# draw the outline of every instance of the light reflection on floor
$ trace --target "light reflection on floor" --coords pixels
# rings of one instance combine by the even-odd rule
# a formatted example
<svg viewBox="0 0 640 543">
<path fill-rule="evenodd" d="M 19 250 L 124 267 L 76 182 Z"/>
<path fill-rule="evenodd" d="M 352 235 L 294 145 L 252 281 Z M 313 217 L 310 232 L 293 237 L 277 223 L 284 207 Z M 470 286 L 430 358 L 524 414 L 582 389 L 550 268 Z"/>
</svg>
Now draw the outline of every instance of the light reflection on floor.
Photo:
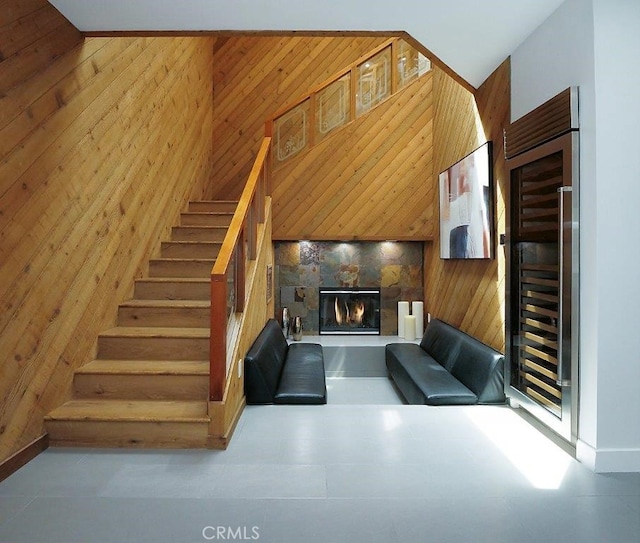
<svg viewBox="0 0 640 543">
<path fill-rule="evenodd" d="M 570 456 L 554 443 L 509 409 L 478 406 L 467 410 L 467 415 L 474 423 L 508 459 L 530 482 L 536 489 L 559 489 L 572 460 Z"/>
</svg>

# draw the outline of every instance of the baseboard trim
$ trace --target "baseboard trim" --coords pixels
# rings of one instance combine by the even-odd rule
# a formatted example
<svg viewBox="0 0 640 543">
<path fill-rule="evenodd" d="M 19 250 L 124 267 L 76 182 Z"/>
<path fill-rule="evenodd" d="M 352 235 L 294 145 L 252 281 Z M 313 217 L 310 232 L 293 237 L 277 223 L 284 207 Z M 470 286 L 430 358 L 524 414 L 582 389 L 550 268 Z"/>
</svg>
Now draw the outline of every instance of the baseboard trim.
<svg viewBox="0 0 640 543">
<path fill-rule="evenodd" d="M 14 454 L 4 461 L 0 463 L 0 482 L 6 479 L 48 448 L 49 444 L 48 434 L 44 434 Z"/>
<path fill-rule="evenodd" d="M 593 471 L 597 473 L 601 473 L 640 472 L 640 449 L 597 449 L 579 439 L 576 449 L 576 455 L 578 460 Z"/>
<path fill-rule="evenodd" d="M 590 445 L 579 439 L 576 444 L 576 459 L 581 463 L 591 470 L 595 472 L 596 460 L 596 450 Z"/>
</svg>

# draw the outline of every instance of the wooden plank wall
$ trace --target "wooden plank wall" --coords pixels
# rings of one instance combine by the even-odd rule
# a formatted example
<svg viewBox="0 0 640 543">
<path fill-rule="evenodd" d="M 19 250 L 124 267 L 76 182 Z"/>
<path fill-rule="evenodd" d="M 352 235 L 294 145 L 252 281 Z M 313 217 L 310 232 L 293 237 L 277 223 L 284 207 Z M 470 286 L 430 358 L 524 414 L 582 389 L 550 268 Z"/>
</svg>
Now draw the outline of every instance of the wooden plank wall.
<svg viewBox="0 0 640 543">
<path fill-rule="evenodd" d="M 423 240 L 432 238 L 434 211 L 432 146 L 433 142 L 433 73 L 428 73 L 365 115 L 336 132 L 311 149 L 291 159 L 273 173 L 274 223 L 273 238 L 280 240 L 337 240 L 352 239 L 375 240 Z"/>
<path fill-rule="evenodd" d="M 435 96 L 434 177 L 434 205 L 437 221 L 437 178 L 439 173 L 486 141 L 493 140 L 493 162 L 495 186 L 495 259 L 474 261 L 440 260 L 439 255 L 439 237 L 435 237 L 433 243 L 428 243 L 425 253 L 425 266 L 426 310 L 432 315 L 452 324 L 499 350 L 504 352 L 504 287 L 505 269 L 504 252 L 498 241 L 498 236 L 505 231 L 505 189 L 507 184 L 502 131 L 508 125 L 510 112 L 510 64 L 507 59 L 475 93 L 475 97 L 442 72 L 436 71 Z"/>
<path fill-rule="evenodd" d="M 215 175 L 207 192 L 211 197 L 223 199 L 238 198 L 245 183 L 264 134 L 264 122 L 275 112 L 298 98 L 384 41 L 386 37 L 270 37 L 249 36 L 229 38 L 214 54 L 215 73 L 214 78 L 214 136 L 213 169 Z"/>
<path fill-rule="evenodd" d="M 452 323 L 500 350 L 504 349 L 504 261 L 502 248 L 497 245 L 498 235 L 504 231 L 504 170 L 502 132 L 509 119 L 510 87 L 510 66 L 506 61 L 474 95 L 436 66 L 429 78 L 401 93 L 376 110 L 374 116 L 357 121 L 316 148 L 274 172 L 273 239 L 434 239 L 426 244 L 425 265 L 426 308 L 432 315 Z M 263 134 L 262 121 L 276 110 L 373 47 L 377 42 L 369 43 L 349 59 L 342 55 L 334 68 L 315 78 L 300 75 L 311 69 L 307 62 L 297 70 L 299 59 L 322 58 L 317 52 L 328 51 L 335 45 L 334 57 L 354 38 L 253 38 L 231 38 L 218 50 L 214 85 L 214 157 L 216 177 L 209 192 L 221 198 L 238 194 L 246 179 L 247 172 Z M 494 167 L 496 179 L 496 260 L 481 262 L 444 262 L 439 259 L 437 174 L 488 139 L 494 142 Z M 307 50 L 297 55 L 293 40 Z M 392 144 L 381 148 L 381 140 Z M 310 46 L 321 43 L 317 51 Z M 350 160 L 340 161 L 342 156 L 349 156 Z M 394 114 L 403 121 L 395 123 Z"/>
<path fill-rule="evenodd" d="M 189 197 L 201 197 L 210 173 L 212 141 L 213 38 L 83 38 L 46 0 L 0 0 L 0 402 L 0 462 L 43 433 L 42 416 L 67 398 L 74 369 L 92 358 L 97 334 L 115 323 L 117 304 L 130 296 L 134 278 L 143 275 L 148 257 L 154 254 Z"/>
</svg>

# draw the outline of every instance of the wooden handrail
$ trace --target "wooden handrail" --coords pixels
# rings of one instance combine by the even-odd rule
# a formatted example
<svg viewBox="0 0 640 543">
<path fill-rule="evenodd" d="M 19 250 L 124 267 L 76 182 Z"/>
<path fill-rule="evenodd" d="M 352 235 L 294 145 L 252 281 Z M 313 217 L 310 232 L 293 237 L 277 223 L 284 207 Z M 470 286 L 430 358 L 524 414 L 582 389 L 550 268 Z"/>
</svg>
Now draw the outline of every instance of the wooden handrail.
<svg viewBox="0 0 640 543">
<path fill-rule="evenodd" d="M 258 224 L 263 224 L 265 219 L 264 212 L 265 198 L 270 196 L 270 175 L 269 160 L 271 137 L 265 137 L 262 143 L 233 217 L 211 272 L 210 345 L 210 379 L 209 396 L 211 401 L 218 401 L 222 399 L 226 381 L 227 359 L 227 306 L 229 269 L 235 254 L 234 279 L 235 299 L 235 312 L 244 311 L 245 293 L 245 269 L 246 259 L 256 260 L 256 235 Z M 248 254 L 245 254 L 245 241 L 248 241 Z"/>
<path fill-rule="evenodd" d="M 271 141 L 271 137 L 265 137 L 258 153 L 235 212 L 222 244 L 221 248 L 212 269 L 211 275 L 221 275 L 227 271 L 236 244 L 242 231 L 242 227 L 247 217 L 251 203 L 255 194 L 260 176 L 270 148 Z"/>
</svg>

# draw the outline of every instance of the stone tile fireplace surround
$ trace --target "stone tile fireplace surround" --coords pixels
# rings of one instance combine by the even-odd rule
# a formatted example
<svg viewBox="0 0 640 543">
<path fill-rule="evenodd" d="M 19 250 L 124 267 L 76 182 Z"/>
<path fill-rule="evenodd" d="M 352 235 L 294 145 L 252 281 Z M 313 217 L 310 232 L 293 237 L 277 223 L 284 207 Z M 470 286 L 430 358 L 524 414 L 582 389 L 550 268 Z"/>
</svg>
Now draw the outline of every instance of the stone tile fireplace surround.
<svg viewBox="0 0 640 543">
<path fill-rule="evenodd" d="M 274 242 L 275 258 L 274 288 L 276 313 L 283 307 L 288 307 L 292 316 L 302 316 L 304 334 L 319 334 L 319 287 L 377 287 L 381 289 L 381 313 L 380 321 L 382 335 L 397 335 L 397 302 L 401 300 L 424 300 L 423 273 L 423 242 L 330 242 L 300 241 L 296 242 Z"/>
</svg>

